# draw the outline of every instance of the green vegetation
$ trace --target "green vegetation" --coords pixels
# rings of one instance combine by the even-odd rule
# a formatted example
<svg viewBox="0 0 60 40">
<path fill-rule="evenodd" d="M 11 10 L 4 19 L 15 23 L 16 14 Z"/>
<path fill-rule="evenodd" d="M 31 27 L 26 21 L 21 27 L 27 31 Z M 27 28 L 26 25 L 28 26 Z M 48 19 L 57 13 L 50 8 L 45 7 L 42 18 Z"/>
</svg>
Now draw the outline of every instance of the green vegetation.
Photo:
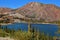
<svg viewBox="0 0 60 40">
<path fill-rule="evenodd" d="M 56 40 L 56 36 L 53 36 L 55 37 L 48 35 L 50 34 L 45 35 L 44 32 L 42 33 L 38 31 L 34 30 L 36 29 L 31 30 L 30 27 L 30 23 L 32 20 L 32 19 L 27 21 L 29 22 L 28 25 L 29 23 L 28 28 L 28 32 L 20 30 L 21 29 L 17 30 L 12 29 L 12 30 L 7 28 L 7 26 L 3 28 L 3 26 L 2 28 L 0 24 L 0 37 L 8 37 L 6 36 L 13 38 L 15 39 L 13 40 Z M 48 22 L 50 23 L 59 24 L 60 26 L 60 21 L 56 21 L 58 22 Z M 42 23 L 44 20 L 45 19 L 41 19 L 41 21 L 38 21 Z M 35 22 L 33 23 L 37 22 L 37 20 L 32 22 Z M 59 29 L 59 31 L 60 31 L 60 30 Z"/>
<path fill-rule="evenodd" d="M 0 26 L 0 37 L 10 37 L 15 39 L 13 40 L 54 40 L 55 38 L 51 36 L 48 35 L 50 34 L 45 35 L 43 31 L 43 33 L 39 33 L 41 32 L 34 30 L 36 29 L 30 30 L 30 32 L 23 31 L 19 29 L 20 30 L 16 30 L 12 29 L 12 30 L 7 28 L 7 26 L 3 28 L 3 27 Z"/>
<path fill-rule="evenodd" d="M 50 23 L 56 24 L 60 25 L 60 21 L 55 21 L 51 22 L 47 22 Z"/>
</svg>

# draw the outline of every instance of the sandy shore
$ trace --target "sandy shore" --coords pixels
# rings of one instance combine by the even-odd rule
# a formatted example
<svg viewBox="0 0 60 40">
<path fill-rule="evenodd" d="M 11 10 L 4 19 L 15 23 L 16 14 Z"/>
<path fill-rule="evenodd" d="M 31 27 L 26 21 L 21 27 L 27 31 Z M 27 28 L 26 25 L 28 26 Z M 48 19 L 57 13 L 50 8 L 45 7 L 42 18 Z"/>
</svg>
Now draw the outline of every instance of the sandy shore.
<svg viewBox="0 0 60 40">
<path fill-rule="evenodd" d="M 0 40 L 15 40 L 9 37 L 0 37 Z"/>
</svg>

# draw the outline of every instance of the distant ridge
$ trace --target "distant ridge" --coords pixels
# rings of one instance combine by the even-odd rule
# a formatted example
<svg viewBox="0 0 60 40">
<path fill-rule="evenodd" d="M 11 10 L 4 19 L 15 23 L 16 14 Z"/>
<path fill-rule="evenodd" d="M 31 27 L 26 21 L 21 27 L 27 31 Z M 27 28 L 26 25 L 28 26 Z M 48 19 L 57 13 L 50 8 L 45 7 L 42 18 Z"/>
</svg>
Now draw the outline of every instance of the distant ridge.
<svg viewBox="0 0 60 40">
<path fill-rule="evenodd" d="M 33 15 L 36 20 L 44 19 L 46 21 L 55 21 L 60 20 L 60 8 L 54 5 L 50 4 L 44 4 L 36 2 L 32 2 L 30 3 L 29 3 L 26 5 L 16 10 L 16 12 L 20 12 L 18 13 L 25 15 L 30 18 L 33 18 Z"/>
<path fill-rule="evenodd" d="M 36 2 L 31 2 L 26 5 L 20 8 L 15 9 L 5 8 L 0 8 L 0 14 L 4 14 L 5 12 L 9 12 L 7 14 L 12 15 L 14 12 L 17 16 L 18 15 L 18 18 L 20 18 L 19 14 L 20 16 L 21 14 L 23 17 L 24 18 L 28 18 L 26 19 L 31 18 L 33 21 L 38 20 L 36 21 L 41 21 L 42 20 L 47 22 L 56 21 L 60 21 L 60 7 L 58 7 L 52 4 L 44 4 Z M 7 16 L 8 16 L 9 15 L 7 15 Z M 2 17 L 1 16 L 1 18 L 2 18 Z M 18 14 L 17 14 L 17 13 L 18 13 Z"/>
</svg>

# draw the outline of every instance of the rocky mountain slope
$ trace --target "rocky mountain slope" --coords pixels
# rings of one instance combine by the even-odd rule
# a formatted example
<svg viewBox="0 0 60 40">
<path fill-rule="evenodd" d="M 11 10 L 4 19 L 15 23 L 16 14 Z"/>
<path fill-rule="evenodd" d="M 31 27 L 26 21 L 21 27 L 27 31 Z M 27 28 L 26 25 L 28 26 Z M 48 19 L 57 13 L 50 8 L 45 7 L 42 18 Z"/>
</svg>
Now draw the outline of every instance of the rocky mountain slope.
<svg viewBox="0 0 60 40">
<path fill-rule="evenodd" d="M 8 12 L 11 12 L 12 9 L 8 8 L 0 8 L 0 14 L 4 14 Z"/>
<path fill-rule="evenodd" d="M 56 5 L 48 4 L 44 4 L 36 2 L 33 2 L 29 3 L 26 5 L 20 8 L 15 9 L 5 8 L 0 8 L 0 22 L 2 18 L 5 22 L 5 20 L 10 20 L 8 21 L 13 20 L 12 23 L 15 19 L 15 23 L 17 20 L 19 22 L 21 20 L 25 20 L 23 19 L 27 20 L 30 19 L 34 21 L 41 21 L 41 20 L 46 22 L 59 21 L 60 21 L 60 7 L 54 6 Z M 3 14 L 3 15 L 2 16 L 2 14 Z M 4 20 L 4 18 L 5 18 L 5 19 Z"/>
<path fill-rule="evenodd" d="M 60 8 L 54 5 L 50 4 L 45 4 L 34 2 L 32 2 L 28 4 L 21 8 L 17 8 L 19 9 L 15 11 L 21 14 L 27 16 L 25 17 L 34 18 L 37 20 L 41 20 L 50 21 L 55 21 L 60 20 Z"/>
</svg>

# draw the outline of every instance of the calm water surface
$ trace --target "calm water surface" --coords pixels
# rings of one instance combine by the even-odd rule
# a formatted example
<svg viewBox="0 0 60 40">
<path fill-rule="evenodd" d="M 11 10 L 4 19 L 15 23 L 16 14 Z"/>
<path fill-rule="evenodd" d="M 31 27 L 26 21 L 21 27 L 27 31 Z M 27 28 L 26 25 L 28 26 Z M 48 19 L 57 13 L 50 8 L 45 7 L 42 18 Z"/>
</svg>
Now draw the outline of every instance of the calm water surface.
<svg viewBox="0 0 60 40">
<path fill-rule="evenodd" d="M 58 30 L 58 26 L 53 24 L 31 24 L 31 29 L 35 28 L 35 29 L 40 31 L 41 32 L 45 32 L 43 33 L 48 34 L 54 36 L 60 36 L 60 34 L 56 34 L 56 33 Z M 12 29 L 16 30 L 21 29 L 23 31 L 28 31 L 28 24 L 26 23 L 13 23 L 15 24 L 6 25 L 2 25 L 2 27 L 6 26 L 10 29 Z"/>
</svg>

